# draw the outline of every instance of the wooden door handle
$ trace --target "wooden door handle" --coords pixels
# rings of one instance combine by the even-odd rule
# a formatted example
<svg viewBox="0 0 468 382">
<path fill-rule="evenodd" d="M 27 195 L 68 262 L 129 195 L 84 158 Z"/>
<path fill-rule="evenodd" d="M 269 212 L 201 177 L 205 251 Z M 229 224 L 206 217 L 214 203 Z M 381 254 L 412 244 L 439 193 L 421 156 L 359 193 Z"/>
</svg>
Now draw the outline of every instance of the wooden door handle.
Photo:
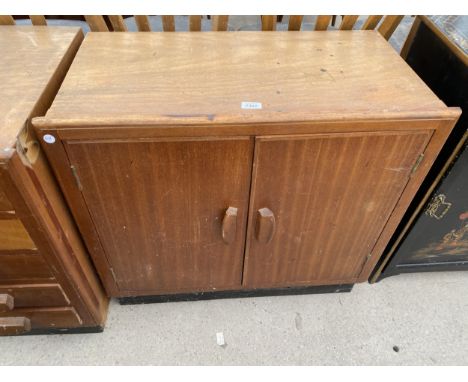
<svg viewBox="0 0 468 382">
<path fill-rule="evenodd" d="M 8 294 L 0 294 L 0 313 L 5 312 L 7 312 L 13 310 L 14 306 L 14 297 Z"/>
<path fill-rule="evenodd" d="M 270 242 L 274 235 L 276 228 L 275 216 L 271 210 L 267 208 L 262 208 L 257 211 L 256 237 L 259 242 L 266 244 Z"/>
<path fill-rule="evenodd" d="M 222 223 L 222 238 L 225 243 L 228 244 L 232 243 L 235 240 L 237 228 L 237 217 L 238 209 L 234 207 L 228 207 L 225 213 Z"/>
</svg>

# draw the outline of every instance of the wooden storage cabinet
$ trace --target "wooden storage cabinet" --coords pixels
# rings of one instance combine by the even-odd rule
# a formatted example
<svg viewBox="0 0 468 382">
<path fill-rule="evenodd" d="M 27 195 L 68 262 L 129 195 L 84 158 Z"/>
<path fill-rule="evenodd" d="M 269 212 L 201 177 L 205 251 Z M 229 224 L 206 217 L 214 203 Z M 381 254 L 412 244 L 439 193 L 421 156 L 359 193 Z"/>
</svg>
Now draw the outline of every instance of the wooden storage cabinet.
<svg viewBox="0 0 468 382">
<path fill-rule="evenodd" d="M 98 34 L 88 34 L 47 116 L 33 120 L 42 146 L 48 156 L 109 295 L 124 297 L 217 292 L 221 294 L 303 290 L 312 286 L 324 291 L 348 290 L 353 283 L 366 280 L 460 113 L 443 105 L 376 32 L 208 33 L 200 34 Z M 114 53 L 121 51 L 127 53 L 114 61 Z"/>
<path fill-rule="evenodd" d="M 43 115 L 49 106 L 83 38 L 82 32 L 77 28 L 50 28 L 2 26 L 0 30 L 0 77 L 2 84 L 0 107 L 0 335 L 31 333 L 46 333 L 74 331 L 101 331 L 106 317 L 107 299 L 102 288 L 64 200 L 30 124 L 30 119 L 36 116 Z"/>
</svg>

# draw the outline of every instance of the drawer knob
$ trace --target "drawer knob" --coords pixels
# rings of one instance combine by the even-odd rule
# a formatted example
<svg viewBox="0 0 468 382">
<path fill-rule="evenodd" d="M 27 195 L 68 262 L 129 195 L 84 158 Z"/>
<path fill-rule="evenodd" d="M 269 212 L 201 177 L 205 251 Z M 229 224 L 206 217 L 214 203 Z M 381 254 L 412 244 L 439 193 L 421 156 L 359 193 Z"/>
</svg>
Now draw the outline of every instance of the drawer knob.
<svg viewBox="0 0 468 382">
<path fill-rule="evenodd" d="M 275 217 L 273 213 L 270 209 L 266 208 L 260 208 L 257 212 L 256 237 L 258 241 L 265 244 L 269 243 L 272 239 L 274 235 L 276 228 L 276 224 Z"/>
<path fill-rule="evenodd" d="M 238 209 L 234 207 L 228 207 L 225 213 L 222 223 L 222 238 L 225 243 L 228 244 L 232 243 L 235 240 L 237 228 L 237 217 Z"/>
<path fill-rule="evenodd" d="M 0 317 L 0 335 L 16 335 L 21 334 L 27 332 L 31 330 L 31 324 L 29 319 L 25 317 Z"/>
<path fill-rule="evenodd" d="M 14 309 L 14 297 L 8 294 L 0 294 L 0 313 L 10 311 Z"/>
</svg>

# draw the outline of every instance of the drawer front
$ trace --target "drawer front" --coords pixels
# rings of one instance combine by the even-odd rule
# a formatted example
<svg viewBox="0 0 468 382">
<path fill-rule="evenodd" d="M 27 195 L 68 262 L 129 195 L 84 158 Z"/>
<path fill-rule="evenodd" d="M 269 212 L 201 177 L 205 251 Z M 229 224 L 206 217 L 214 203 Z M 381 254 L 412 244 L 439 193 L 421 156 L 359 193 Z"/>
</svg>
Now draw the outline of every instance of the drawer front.
<svg viewBox="0 0 468 382">
<path fill-rule="evenodd" d="M 52 307 L 69 305 L 69 300 L 63 291 L 59 284 L 39 284 L 37 285 L 20 285 L 0 286 L 0 295 L 10 295 L 13 299 L 13 309 L 31 307 Z"/>
<path fill-rule="evenodd" d="M 9 284 L 13 282 L 30 281 L 48 281 L 55 280 L 51 270 L 42 255 L 35 253 L 20 253 L 0 253 L 0 285 L 5 284 Z"/>
<path fill-rule="evenodd" d="M 0 187 L 0 212 L 10 211 L 14 210 L 13 206 L 12 205 L 6 196 L 5 192 Z"/>
<path fill-rule="evenodd" d="M 23 308 L 15 309 L 9 312 L 0 314 L 0 323 L 2 322 L 2 318 L 13 317 L 20 319 L 24 318 L 29 320 L 31 329 L 63 328 L 74 328 L 82 326 L 82 320 L 73 307 L 60 307 L 58 308 Z M 16 334 L 14 333 L 8 333 L 8 331 L 2 331 L 0 326 L 0 335 L 4 334 Z M 23 330 L 26 332 L 29 330 Z"/>
<path fill-rule="evenodd" d="M 36 249 L 36 247 L 21 221 L 16 219 L 6 219 L 4 220 L 0 220 L 0 251 L 14 250 L 29 249 L 29 250 Z"/>
</svg>

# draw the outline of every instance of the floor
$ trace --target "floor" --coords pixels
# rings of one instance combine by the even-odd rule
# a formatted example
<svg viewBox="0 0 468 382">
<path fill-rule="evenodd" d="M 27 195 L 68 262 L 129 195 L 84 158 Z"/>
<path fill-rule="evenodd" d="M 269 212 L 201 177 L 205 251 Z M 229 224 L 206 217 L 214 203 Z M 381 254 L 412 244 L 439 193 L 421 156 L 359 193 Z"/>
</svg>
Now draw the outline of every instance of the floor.
<svg viewBox="0 0 468 382">
<path fill-rule="evenodd" d="M 375 285 L 363 284 L 356 285 L 352 293 L 252 298 L 121 306 L 116 302 L 112 302 L 106 327 L 104 333 L 94 334 L 6 337 L 0 338 L 0 364 L 7 365 L 330 365 L 468 365 L 468 272 L 463 272 L 402 275 L 386 279 Z M 223 332 L 226 346 L 218 346 L 216 335 Z"/>
</svg>

